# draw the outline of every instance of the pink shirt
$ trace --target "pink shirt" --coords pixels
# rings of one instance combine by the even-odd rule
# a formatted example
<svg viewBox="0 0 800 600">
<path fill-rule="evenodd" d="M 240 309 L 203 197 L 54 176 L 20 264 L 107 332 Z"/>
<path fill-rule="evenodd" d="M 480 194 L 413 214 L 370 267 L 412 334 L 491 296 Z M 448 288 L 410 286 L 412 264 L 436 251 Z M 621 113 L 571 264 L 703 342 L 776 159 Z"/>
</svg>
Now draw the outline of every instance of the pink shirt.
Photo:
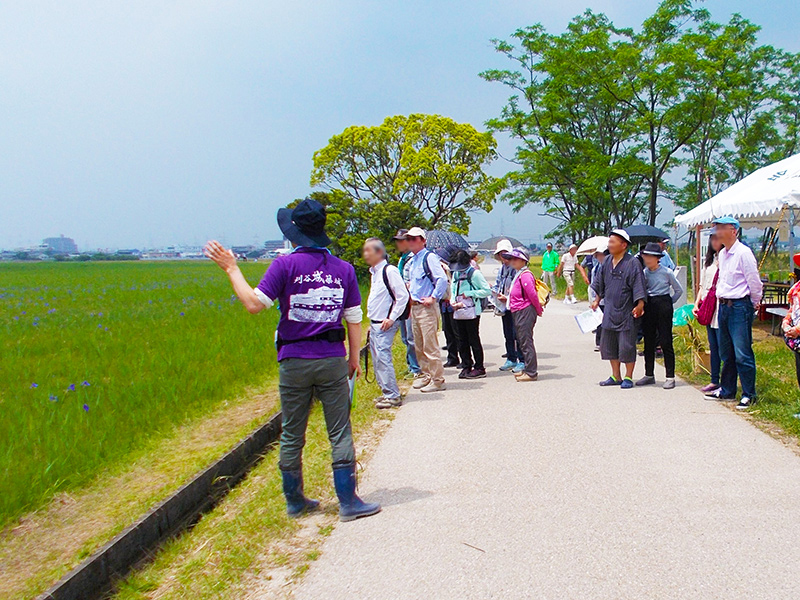
<svg viewBox="0 0 800 600">
<path fill-rule="evenodd" d="M 533 305 L 538 315 L 541 316 L 543 312 L 536 289 L 536 284 L 532 273 L 528 269 L 523 269 L 518 275 L 512 283 L 509 295 L 508 307 L 511 312 L 517 312 Z"/>
<path fill-rule="evenodd" d="M 737 240 L 730 249 L 722 248 L 719 253 L 719 277 L 716 292 L 718 298 L 732 300 L 749 296 L 754 306 L 761 302 L 763 287 L 758 270 L 758 265 L 752 250 Z"/>
</svg>

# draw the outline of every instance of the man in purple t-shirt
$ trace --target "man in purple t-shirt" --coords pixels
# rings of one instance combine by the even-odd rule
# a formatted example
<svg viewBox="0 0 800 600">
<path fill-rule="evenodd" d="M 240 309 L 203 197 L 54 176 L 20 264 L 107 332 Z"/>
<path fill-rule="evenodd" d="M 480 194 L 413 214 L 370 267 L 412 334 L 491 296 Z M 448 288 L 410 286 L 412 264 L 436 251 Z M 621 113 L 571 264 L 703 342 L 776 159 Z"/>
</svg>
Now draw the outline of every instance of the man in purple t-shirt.
<svg viewBox="0 0 800 600">
<path fill-rule="evenodd" d="M 332 255 L 326 247 L 332 242 L 325 232 L 326 209 L 316 201 L 305 199 L 294 209 L 281 209 L 278 213 L 278 225 L 296 249 L 292 253 L 275 259 L 256 288 L 249 286 L 237 265 L 234 254 L 213 240 L 206 245 L 204 253 L 226 271 L 236 294 L 249 312 L 256 313 L 278 302 L 281 314 L 277 330 L 277 339 L 282 420 L 279 463 L 289 516 L 296 517 L 319 506 L 319 501 L 307 499 L 303 491 L 302 458 L 306 429 L 313 397 L 317 397 L 322 405 L 332 451 L 334 481 L 340 504 L 340 517 L 344 522 L 380 512 L 380 505 L 363 502 L 356 494 L 356 464 L 350 418 L 351 406 L 349 380 L 360 372 L 359 359 L 362 314 L 360 293 L 354 269 L 350 264 Z M 349 359 L 344 342 L 348 339 Z"/>
</svg>

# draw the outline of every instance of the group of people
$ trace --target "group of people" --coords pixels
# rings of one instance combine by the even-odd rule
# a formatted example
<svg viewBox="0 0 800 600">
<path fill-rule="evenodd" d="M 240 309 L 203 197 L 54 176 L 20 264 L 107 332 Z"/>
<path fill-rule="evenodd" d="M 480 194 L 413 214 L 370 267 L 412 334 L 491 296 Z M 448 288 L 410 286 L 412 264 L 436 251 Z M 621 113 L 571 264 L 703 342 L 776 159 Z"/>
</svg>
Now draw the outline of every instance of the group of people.
<svg viewBox="0 0 800 600">
<path fill-rule="evenodd" d="M 309 198 L 278 213 L 278 225 L 295 250 L 274 260 L 256 288 L 250 286 L 240 271 L 234 254 L 216 241 L 208 242 L 204 253 L 226 272 L 234 291 L 248 311 L 254 314 L 278 304 L 281 311 L 276 337 L 282 417 L 279 464 L 288 513 L 292 518 L 316 509 L 320 503 L 304 496 L 302 454 L 312 399 L 320 400 L 332 450 L 333 478 L 343 522 L 376 514 L 382 507 L 362 500 L 356 493 L 356 458 L 350 419 L 352 381 L 360 372 L 362 302 L 354 266 L 329 253 L 325 207 Z M 415 388 L 424 393 L 445 391 L 445 367 L 459 366 L 462 379 L 485 378 L 484 353 L 480 338 L 480 318 L 493 298 L 494 312 L 502 318 L 506 361 L 499 369 L 512 372 L 519 383 L 538 379 L 538 363 L 532 332 L 544 309 L 539 284 L 530 269 L 528 252 L 501 239 L 493 255 L 502 263 L 494 285 L 490 286 L 471 254 L 457 247 L 436 253 L 426 247 L 426 232 L 418 227 L 398 231 L 393 240 L 401 256 L 397 267 L 389 262 L 387 249 L 381 239 L 369 238 L 363 244 L 363 257 L 372 275 L 366 313 L 370 322 L 368 337 L 376 378 L 382 393 L 375 403 L 378 408 L 393 408 L 403 403 L 392 359 L 392 347 L 398 329 L 406 348 L 406 363 Z M 566 276 L 569 303 L 574 302 L 574 270 L 590 282 L 591 306 L 604 312 L 597 340 L 602 358 L 611 362 L 611 376 L 599 385 L 625 388 L 655 384 L 654 367 L 657 345 L 663 352 L 667 376 L 664 388 L 675 387 L 675 356 L 672 344 L 672 306 L 683 292 L 658 243 L 647 244 L 636 258 L 629 251 L 632 242 L 626 231 L 618 228 L 610 233 L 607 252 L 595 253 L 588 273 L 578 262 L 574 245 L 563 257 L 549 255 L 542 277 L 555 290 L 555 272 Z M 735 398 L 738 379 L 742 386 L 741 409 L 755 403 L 755 370 L 751 326 L 763 290 L 754 255 L 738 240 L 739 224 L 732 216 L 715 220 L 696 310 L 707 318 L 712 358 L 711 383 L 703 389 L 709 399 L 725 400 Z M 782 325 L 789 348 L 795 349 L 800 386 L 800 282 L 789 291 L 790 311 Z M 438 335 L 440 323 L 456 344 L 458 358 L 443 363 Z M 644 335 L 645 375 L 634 384 L 633 378 L 639 332 Z"/>
<path fill-rule="evenodd" d="M 493 311 L 501 316 L 506 340 L 506 361 L 500 370 L 513 372 L 518 382 L 533 381 L 538 377 L 537 359 L 533 338 L 534 323 L 542 313 L 535 278 L 528 268 L 529 257 L 525 248 L 513 248 L 507 240 L 501 240 L 495 255 L 502 264 L 494 286 L 490 286 L 471 253 L 458 247 L 447 247 L 434 251 L 426 248 L 426 232 L 422 228 L 400 229 L 393 238 L 400 257 L 397 266 L 390 264 L 385 246 L 381 240 L 371 238 L 364 242 L 363 259 L 370 266 L 371 282 L 367 311 L 370 322 L 369 343 L 376 379 L 383 395 L 375 400 L 376 407 L 382 409 L 400 406 L 402 399 L 392 359 L 392 344 L 398 327 L 405 347 L 408 376 L 414 379 L 413 387 L 424 393 L 439 392 L 446 389 L 445 368 L 458 368 L 458 379 L 478 379 L 486 377 L 485 357 L 480 335 L 481 318 L 491 305 L 488 300 L 492 297 Z M 445 336 L 445 348 L 440 348 L 438 335 L 440 324 Z M 446 362 L 440 356 L 443 349 L 447 351 Z"/>
<path fill-rule="evenodd" d="M 592 308 L 604 310 L 599 342 L 602 359 L 610 361 L 612 373 L 600 386 L 618 385 L 624 389 L 655 384 L 654 366 L 657 346 L 662 349 L 666 374 L 665 389 L 675 388 L 675 356 L 672 339 L 673 306 L 684 293 L 665 257 L 663 246 L 655 242 L 648 243 L 638 255 L 639 260 L 628 252 L 631 241 L 627 233 L 621 229 L 610 232 L 608 255 L 595 273 L 591 284 Z M 696 316 L 706 318 L 711 356 L 711 383 L 703 388 L 706 398 L 713 400 L 734 400 L 739 380 L 743 391 L 737 408 L 746 410 L 756 402 L 756 366 L 752 343 L 752 324 L 763 290 L 756 260 L 752 251 L 739 241 L 740 224 L 734 217 L 726 216 L 714 220 L 708 254 L 702 271 L 699 297 L 694 310 Z M 633 376 L 637 353 L 636 345 L 640 333 L 644 338 L 645 375 L 634 383 Z"/>
</svg>

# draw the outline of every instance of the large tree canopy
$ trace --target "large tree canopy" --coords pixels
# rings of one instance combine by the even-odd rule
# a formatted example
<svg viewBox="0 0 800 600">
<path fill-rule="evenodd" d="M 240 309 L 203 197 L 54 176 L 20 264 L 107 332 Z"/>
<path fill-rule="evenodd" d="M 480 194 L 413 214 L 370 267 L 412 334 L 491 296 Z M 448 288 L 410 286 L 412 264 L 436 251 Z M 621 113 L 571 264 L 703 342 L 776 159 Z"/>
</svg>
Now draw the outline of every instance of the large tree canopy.
<svg viewBox="0 0 800 600">
<path fill-rule="evenodd" d="M 640 197 L 646 174 L 646 165 L 640 158 L 642 143 L 635 128 L 633 108 L 613 96 L 602 82 L 620 78 L 617 56 L 620 35 L 606 17 L 588 12 L 574 20 L 562 36 L 552 36 L 539 25 L 516 31 L 513 43 L 495 41 L 496 49 L 515 63 L 516 70 L 495 70 L 482 73 L 485 80 L 503 82 L 515 92 L 499 118 L 488 121 L 491 128 L 507 132 L 522 142 L 515 153 L 519 169 L 506 176 L 507 198 L 516 209 L 531 202 L 540 204 L 559 222 L 554 233 L 571 237 L 583 237 L 636 219 L 644 212 Z"/>
<path fill-rule="evenodd" d="M 577 238 L 642 219 L 655 225 L 660 198 L 668 198 L 688 209 L 706 198 L 712 185 L 718 190 L 736 181 L 758 167 L 798 151 L 800 116 L 800 59 L 795 55 L 757 44 L 758 26 L 734 14 L 726 25 L 714 22 L 708 11 L 696 8 L 693 0 L 664 0 L 638 30 L 617 28 L 606 16 L 588 11 L 574 18 L 562 35 L 549 34 L 540 24 L 516 31 L 510 41 L 494 40 L 495 48 L 514 64 L 510 69 L 484 71 L 482 78 L 509 86 L 513 94 L 499 116 L 488 123 L 493 130 L 506 132 L 520 142 L 514 158 L 519 167 L 505 178 L 507 198 L 516 209 L 530 202 L 543 205 L 547 214 L 557 219 L 556 234 Z M 683 167 L 684 182 L 666 180 L 677 167 Z"/>
<path fill-rule="evenodd" d="M 431 228 L 445 228 L 467 234 L 470 222 L 469 212 L 480 210 L 490 211 L 500 188 L 497 181 L 483 171 L 496 157 L 496 143 L 491 133 L 481 133 L 469 124 L 460 124 L 449 118 L 436 115 L 413 114 L 408 116 L 387 117 L 380 126 L 352 126 L 330 139 L 328 145 L 315 153 L 311 184 L 324 186 L 342 192 L 369 218 L 376 219 L 379 213 L 415 215 L 417 222 L 404 221 L 401 225 L 417 224 Z"/>
</svg>

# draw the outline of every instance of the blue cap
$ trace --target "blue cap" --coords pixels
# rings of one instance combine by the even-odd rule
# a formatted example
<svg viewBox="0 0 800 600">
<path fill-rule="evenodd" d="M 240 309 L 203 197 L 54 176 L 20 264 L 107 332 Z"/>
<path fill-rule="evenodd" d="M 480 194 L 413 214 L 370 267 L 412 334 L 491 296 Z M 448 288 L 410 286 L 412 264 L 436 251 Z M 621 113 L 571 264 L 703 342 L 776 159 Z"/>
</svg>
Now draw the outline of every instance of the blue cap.
<svg viewBox="0 0 800 600">
<path fill-rule="evenodd" d="M 732 216 L 724 216 L 716 218 L 711 222 L 714 224 L 727 224 L 734 225 L 737 229 L 740 228 L 740 223 L 737 219 Z"/>
</svg>

